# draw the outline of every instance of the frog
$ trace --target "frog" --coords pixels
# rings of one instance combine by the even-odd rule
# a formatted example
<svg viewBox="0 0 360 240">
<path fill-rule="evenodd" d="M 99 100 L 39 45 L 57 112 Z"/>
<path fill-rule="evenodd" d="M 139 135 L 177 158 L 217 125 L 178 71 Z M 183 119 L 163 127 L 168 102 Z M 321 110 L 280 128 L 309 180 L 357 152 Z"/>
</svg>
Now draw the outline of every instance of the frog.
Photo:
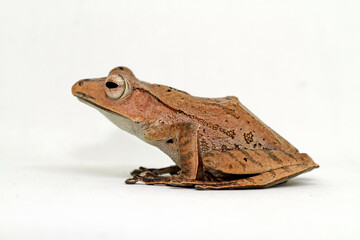
<svg viewBox="0 0 360 240">
<path fill-rule="evenodd" d="M 129 68 L 121 66 L 112 69 L 106 77 L 83 79 L 76 82 L 72 87 L 72 94 L 82 102 L 96 109 L 119 128 L 158 148 L 171 158 L 175 164 L 164 168 L 150 168 L 140 167 L 131 172 L 131 177 L 124 182 L 131 185 L 141 181 L 147 185 L 162 185 L 193 188 L 200 190 L 266 188 L 285 182 L 298 175 L 319 167 L 307 153 L 300 153 L 294 146 L 263 122 L 240 102 L 237 97 L 231 96 L 216 98 L 197 97 L 178 89 L 158 84 L 153 84 L 137 79 L 134 74 Z"/>
</svg>

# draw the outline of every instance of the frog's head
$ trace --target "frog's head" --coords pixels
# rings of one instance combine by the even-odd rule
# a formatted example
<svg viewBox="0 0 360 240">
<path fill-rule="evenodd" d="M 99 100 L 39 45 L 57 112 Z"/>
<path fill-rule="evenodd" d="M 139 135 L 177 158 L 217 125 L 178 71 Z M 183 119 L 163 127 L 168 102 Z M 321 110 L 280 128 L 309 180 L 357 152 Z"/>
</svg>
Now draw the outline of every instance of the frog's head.
<svg viewBox="0 0 360 240">
<path fill-rule="evenodd" d="M 127 98 L 131 95 L 131 89 L 134 84 L 135 78 L 134 74 L 128 68 L 122 67 L 118 67 L 111 70 L 108 77 L 98 78 L 84 79 L 79 81 L 73 85 L 72 90 L 73 95 L 79 98 L 79 100 L 84 101 L 91 104 L 95 107 L 101 108 L 102 109 L 116 112 L 115 108 L 117 104 L 125 102 Z"/>
<path fill-rule="evenodd" d="M 81 80 L 74 84 L 72 88 L 72 92 L 79 100 L 88 104 L 97 109 L 113 122 L 117 125 L 125 130 L 135 133 L 135 129 L 128 129 L 130 123 L 150 123 L 156 121 L 158 117 L 162 115 L 162 108 L 159 104 L 158 100 L 148 91 L 145 89 L 152 84 L 150 84 L 137 80 L 131 70 L 125 67 L 117 67 L 110 71 L 109 75 L 107 77 Z"/>
</svg>

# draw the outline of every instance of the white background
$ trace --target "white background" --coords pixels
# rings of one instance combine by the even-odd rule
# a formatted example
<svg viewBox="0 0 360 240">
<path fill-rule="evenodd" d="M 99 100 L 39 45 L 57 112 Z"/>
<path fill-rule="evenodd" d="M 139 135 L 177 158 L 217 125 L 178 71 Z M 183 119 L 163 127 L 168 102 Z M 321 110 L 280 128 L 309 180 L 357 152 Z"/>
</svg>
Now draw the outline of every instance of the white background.
<svg viewBox="0 0 360 240">
<path fill-rule="evenodd" d="M 0 1 L 0 239 L 313 239 L 359 239 L 360 192 L 359 181 L 360 161 L 359 157 L 360 131 L 360 1 L 68 1 Z M 280 186 L 264 190 L 200 191 L 162 186 L 125 185 L 124 181 L 131 170 L 141 165 L 149 167 L 161 167 L 173 164 L 163 153 L 118 129 L 93 109 L 81 103 L 71 95 L 71 87 L 78 79 L 106 76 L 109 70 L 118 65 L 129 66 L 140 80 L 168 85 L 184 90 L 196 96 L 215 97 L 234 95 L 265 122 L 297 147 L 300 151 L 308 153 L 321 167 Z"/>
</svg>

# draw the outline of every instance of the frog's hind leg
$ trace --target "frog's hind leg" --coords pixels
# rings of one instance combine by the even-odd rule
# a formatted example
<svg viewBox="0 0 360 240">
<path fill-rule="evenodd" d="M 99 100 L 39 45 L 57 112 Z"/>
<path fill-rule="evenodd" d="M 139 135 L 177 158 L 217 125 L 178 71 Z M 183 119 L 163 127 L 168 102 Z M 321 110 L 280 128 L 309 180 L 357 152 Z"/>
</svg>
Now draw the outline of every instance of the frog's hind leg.
<svg viewBox="0 0 360 240">
<path fill-rule="evenodd" d="M 319 167 L 316 165 L 309 165 L 305 163 L 301 164 L 298 164 L 287 166 L 282 167 L 272 170 L 250 177 L 231 181 L 215 182 L 205 182 L 196 184 L 195 188 L 199 190 L 212 189 L 235 189 L 258 188 L 266 188 L 287 181 L 287 180 L 305 172 L 312 170 L 314 168 Z"/>
<path fill-rule="evenodd" d="M 259 150 L 243 149 L 238 150 L 230 150 L 223 152 L 216 150 L 208 152 L 203 158 L 203 163 L 206 169 L 215 175 L 219 172 L 229 174 L 233 177 L 239 177 L 236 179 L 230 179 L 225 176 L 221 182 L 204 182 L 204 184 L 196 184 L 196 189 L 218 189 L 241 188 L 263 188 L 273 186 L 319 166 L 305 153 L 287 153 L 279 150 L 257 149 Z"/>
</svg>

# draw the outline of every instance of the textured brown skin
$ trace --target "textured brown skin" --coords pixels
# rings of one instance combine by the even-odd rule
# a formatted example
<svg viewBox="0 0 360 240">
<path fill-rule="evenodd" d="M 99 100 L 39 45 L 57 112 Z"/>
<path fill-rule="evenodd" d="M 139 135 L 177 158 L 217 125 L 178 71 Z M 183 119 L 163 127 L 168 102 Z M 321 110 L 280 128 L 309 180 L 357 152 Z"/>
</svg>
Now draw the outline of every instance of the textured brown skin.
<svg viewBox="0 0 360 240">
<path fill-rule="evenodd" d="M 166 86 L 155 84 L 151 84 L 138 80 L 128 68 L 122 67 L 116 67 L 110 72 L 108 78 L 114 75 L 120 76 L 128 82 L 130 90 L 126 96 L 116 99 L 109 98 L 104 91 L 106 78 L 80 80 L 73 86 L 72 91 L 75 96 L 92 104 L 96 107 L 124 117 L 141 126 L 141 137 L 146 141 L 164 144 L 167 148 L 176 153 L 179 159 L 174 161 L 178 165 L 162 169 L 154 169 L 140 168 L 132 172 L 133 178 L 126 180 L 129 184 L 141 181 L 147 184 L 162 184 L 200 189 L 232 189 L 269 187 L 287 180 L 319 166 L 306 154 L 299 153 L 295 147 L 262 122 L 239 102 L 237 98 L 232 96 L 221 98 L 202 98 L 192 96 L 185 92 Z M 161 176 L 169 172 L 172 176 Z"/>
</svg>

